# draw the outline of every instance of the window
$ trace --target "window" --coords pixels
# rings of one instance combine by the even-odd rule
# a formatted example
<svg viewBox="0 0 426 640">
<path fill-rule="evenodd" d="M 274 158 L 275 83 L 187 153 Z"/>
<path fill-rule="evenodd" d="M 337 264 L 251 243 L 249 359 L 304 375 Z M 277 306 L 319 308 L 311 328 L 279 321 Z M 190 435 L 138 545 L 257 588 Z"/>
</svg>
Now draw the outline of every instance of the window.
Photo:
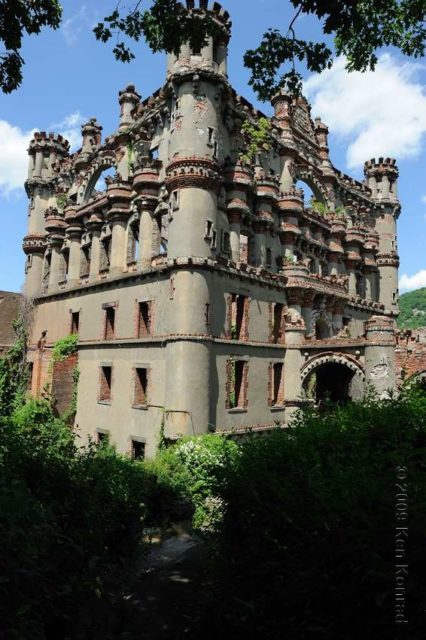
<svg viewBox="0 0 426 640">
<path fill-rule="evenodd" d="M 133 405 L 138 407 L 147 405 L 148 378 L 148 369 L 144 368 L 135 368 L 135 383 L 134 392 Z"/>
<path fill-rule="evenodd" d="M 98 429 L 96 433 L 96 441 L 98 445 L 105 444 L 109 441 L 109 432 L 105 430 Z"/>
<path fill-rule="evenodd" d="M 100 381 L 99 402 L 110 402 L 111 398 L 112 373 L 112 366 L 101 366 L 100 371 Z"/>
<path fill-rule="evenodd" d="M 146 302 L 139 302 L 138 305 L 137 335 L 138 338 L 143 338 L 151 335 L 151 315 L 152 301 Z"/>
<path fill-rule="evenodd" d="M 271 268 L 272 266 L 272 250 L 268 248 L 266 251 L 266 266 L 267 268 Z"/>
<path fill-rule="evenodd" d="M 231 294 L 230 315 L 230 338 L 236 340 L 243 340 L 248 338 L 248 319 L 249 299 L 245 296 L 237 294 Z"/>
<path fill-rule="evenodd" d="M 248 362 L 241 360 L 228 360 L 228 380 L 227 409 L 245 409 L 247 406 L 248 368 Z"/>
<path fill-rule="evenodd" d="M 201 56 L 201 46 L 198 45 L 191 48 L 191 55 L 196 56 Z"/>
<path fill-rule="evenodd" d="M 143 460 L 145 457 L 145 442 L 133 439 L 131 441 L 131 456 L 133 460 Z"/>
<path fill-rule="evenodd" d="M 69 249 L 67 248 L 62 251 L 62 254 L 60 268 L 60 280 L 65 281 L 66 281 L 68 277 L 69 267 Z"/>
<path fill-rule="evenodd" d="M 283 322 L 284 308 L 283 304 L 279 303 L 275 303 L 272 305 L 271 316 L 272 314 L 271 323 L 271 341 L 276 344 L 282 342 L 283 332 Z"/>
<path fill-rule="evenodd" d="M 104 340 L 110 340 L 114 339 L 115 331 L 115 310 L 114 306 L 106 306 L 105 309 L 105 319 Z"/>
<path fill-rule="evenodd" d="M 71 312 L 71 325 L 70 332 L 71 334 L 75 334 L 79 332 L 79 312 Z"/>
<path fill-rule="evenodd" d="M 283 367 L 283 363 L 275 363 L 271 365 L 271 391 L 270 404 L 273 406 L 282 406 L 284 402 Z"/>
<path fill-rule="evenodd" d="M 110 266 L 111 252 L 111 237 L 109 236 L 101 240 L 100 263 L 100 271 L 104 271 L 108 270 Z"/>
<path fill-rule="evenodd" d="M 133 264 L 138 261 L 139 257 L 139 223 L 140 222 L 136 221 L 128 226 L 127 252 L 126 259 L 127 265 Z"/>
<path fill-rule="evenodd" d="M 223 230 L 222 235 L 222 249 L 223 253 L 230 253 L 231 248 L 230 241 L 230 233 Z"/>
<path fill-rule="evenodd" d="M 48 285 L 49 280 L 50 276 L 51 264 L 51 253 L 49 252 L 45 254 L 43 269 L 43 285 Z"/>
<path fill-rule="evenodd" d="M 159 147 L 157 146 L 150 149 L 149 153 L 150 157 L 151 160 L 155 160 L 159 159 Z"/>
<path fill-rule="evenodd" d="M 87 246 L 82 247 L 81 252 L 80 276 L 82 278 L 89 276 L 90 271 L 91 259 L 91 249 L 90 245 L 85 245 Z"/>
</svg>

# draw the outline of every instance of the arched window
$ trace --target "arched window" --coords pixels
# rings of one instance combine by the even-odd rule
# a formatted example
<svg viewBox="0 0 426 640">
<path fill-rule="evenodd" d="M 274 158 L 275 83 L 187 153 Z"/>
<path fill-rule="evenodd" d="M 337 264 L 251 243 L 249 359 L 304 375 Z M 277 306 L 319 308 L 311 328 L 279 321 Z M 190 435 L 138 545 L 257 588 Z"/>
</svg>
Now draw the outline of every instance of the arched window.
<svg viewBox="0 0 426 640">
<path fill-rule="evenodd" d="M 49 282 L 51 266 L 51 251 L 47 250 L 44 257 L 42 283 L 43 287 L 47 287 L 47 286 Z"/>
<path fill-rule="evenodd" d="M 92 197 L 96 197 L 106 191 L 108 182 L 114 178 L 116 174 L 116 167 L 106 165 L 97 169 L 90 178 L 85 188 L 83 195 L 82 202 L 87 202 Z"/>
<path fill-rule="evenodd" d="M 329 326 L 327 322 L 324 318 L 318 317 L 315 323 L 315 338 L 319 340 L 327 339 L 330 335 L 330 330 Z"/>
</svg>

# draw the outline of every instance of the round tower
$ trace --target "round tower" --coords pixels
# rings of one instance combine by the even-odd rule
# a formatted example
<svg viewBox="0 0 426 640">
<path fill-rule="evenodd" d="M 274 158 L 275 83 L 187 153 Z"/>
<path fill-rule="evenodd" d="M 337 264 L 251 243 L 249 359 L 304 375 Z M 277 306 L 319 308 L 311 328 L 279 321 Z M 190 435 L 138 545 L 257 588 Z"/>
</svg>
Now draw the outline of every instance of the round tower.
<svg viewBox="0 0 426 640">
<path fill-rule="evenodd" d="M 393 319 L 381 316 L 374 316 L 365 322 L 365 331 L 367 343 L 365 350 L 365 371 L 366 379 L 380 398 L 388 397 L 390 391 L 395 390 L 395 359 L 394 355 L 395 345 L 395 334 L 396 330 L 395 323 Z"/>
<path fill-rule="evenodd" d="M 210 8 L 205 0 L 198 3 L 187 1 L 186 8 L 195 15 L 212 17 L 219 33 L 215 38 L 209 36 L 207 45 L 199 50 L 192 50 L 189 44 L 183 45 L 178 56 L 170 55 L 168 59 L 168 92 L 172 99 L 168 163 L 166 167 L 166 184 L 169 197 L 168 252 L 169 264 L 177 266 L 170 271 L 170 300 L 168 318 L 169 339 L 166 355 L 166 412 L 165 435 L 171 437 L 181 434 L 189 435 L 206 431 L 210 420 L 209 397 L 210 375 L 210 344 L 208 340 L 212 282 L 210 272 L 200 266 L 211 260 L 215 260 L 217 247 L 220 240 L 217 229 L 218 199 L 222 183 L 222 166 L 224 162 L 227 132 L 222 117 L 222 103 L 227 93 L 226 60 L 231 25 L 228 14 L 217 2 Z M 181 370 L 176 371 L 176 362 Z"/>
<path fill-rule="evenodd" d="M 400 211 L 400 206 L 397 194 L 397 188 L 398 170 L 395 159 L 387 158 L 379 158 L 378 161 L 371 159 L 365 163 L 364 171 L 367 183 L 372 193 L 372 197 L 376 203 L 375 220 L 375 229 L 378 235 L 379 243 L 377 257 L 377 264 L 379 272 L 379 302 L 384 305 L 386 310 L 394 314 L 398 314 L 398 275 L 399 259 L 397 251 L 397 221 Z"/>
<path fill-rule="evenodd" d="M 29 211 L 28 232 L 23 241 L 23 249 L 27 257 L 25 287 L 25 295 L 31 298 L 41 289 L 42 283 L 43 262 L 46 244 L 45 212 L 49 205 L 49 199 L 52 197 L 56 173 L 57 163 L 61 161 L 68 156 L 69 144 L 62 136 L 44 132 L 36 132 L 28 148 L 29 160 L 28 178 L 25 184 L 27 194 L 30 200 Z"/>
</svg>

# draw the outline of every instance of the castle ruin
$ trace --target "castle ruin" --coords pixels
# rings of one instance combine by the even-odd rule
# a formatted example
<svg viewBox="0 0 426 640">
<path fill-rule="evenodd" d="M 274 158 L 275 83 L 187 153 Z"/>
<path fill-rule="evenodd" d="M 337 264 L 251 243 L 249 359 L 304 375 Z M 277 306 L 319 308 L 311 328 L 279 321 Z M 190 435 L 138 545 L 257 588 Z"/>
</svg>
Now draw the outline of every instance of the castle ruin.
<svg viewBox="0 0 426 640">
<path fill-rule="evenodd" d="M 267 143 L 249 157 L 246 123 L 255 128 L 265 116 L 232 89 L 227 76 L 227 54 L 231 25 L 229 15 L 219 4 L 187 0 L 188 11 L 211 11 L 221 34 L 199 51 L 183 45 L 179 55 L 168 55 L 165 85 L 144 101 L 132 84 L 119 93 L 120 119 L 117 131 L 102 140 L 102 127 L 94 118 L 82 127 L 82 148 L 72 155 L 63 137 L 41 132 L 30 142 L 27 192 L 29 199 L 29 227 L 22 246 L 27 257 L 25 293 L 36 304 L 28 357 L 32 366 L 31 392 L 37 398 L 49 384 L 61 392 L 61 377 L 50 362 L 53 343 L 71 333 L 78 333 L 78 394 L 75 424 L 81 434 L 99 439 L 108 433 L 120 452 L 152 456 L 162 435 L 169 439 L 208 432 L 264 431 L 285 423 L 303 402 L 322 403 L 327 396 L 336 401 L 360 398 L 370 384 L 381 396 L 395 387 L 395 319 L 398 313 L 398 265 L 396 223 L 400 210 L 397 194 L 398 169 L 393 158 L 366 161 L 364 182 L 360 182 L 335 169 L 329 157 L 327 126 L 319 119 L 312 121 L 307 100 L 281 93 L 273 98 Z M 314 193 L 310 201 L 304 196 L 303 185 Z M 60 374 L 70 383 L 64 362 Z"/>
</svg>

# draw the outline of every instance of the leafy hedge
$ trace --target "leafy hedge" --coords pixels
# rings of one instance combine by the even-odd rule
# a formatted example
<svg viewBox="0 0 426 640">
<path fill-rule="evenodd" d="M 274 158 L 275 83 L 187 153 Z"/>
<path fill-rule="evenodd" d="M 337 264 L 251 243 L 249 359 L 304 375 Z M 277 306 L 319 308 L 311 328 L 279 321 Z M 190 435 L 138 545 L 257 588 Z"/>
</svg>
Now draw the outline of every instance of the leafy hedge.
<svg viewBox="0 0 426 640">
<path fill-rule="evenodd" d="M 119 622 L 120 610 L 127 605 L 120 590 L 126 566 L 133 566 L 133 559 L 140 554 L 144 528 L 162 521 L 161 505 L 165 503 L 155 479 L 144 466 L 117 454 L 109 445 L 79 449 L 70 430 L 59 420 L 53 418 L 48 403 L 30 401 L 0 426 L 0 601 L 1 637 L 37 640 L 68 638 L 77 640 L 108 638 Z"/>
<path fill-rule="evenodd" d="M 396 569 L 395 544 L 396 527 L 402 524 L 397 518 L 396 494 L 401 492 L 397 469 L 399 465 L 407 468 L 408 496 L 408 555 L 409 570 L 405 597 L 410 636 L 415 638 L 424 623 L 426 556 L 424 549 L 426 529 L 426 395 L 413 389 L 396 399 L 349 405 L 324 415 L 306 412 L 291 429 L 273 432 L 269 437 L 253 438 L 244 444 L 235 465 L 226 471 L 220 496 L 227 506 L 220 535 L 222 572 L 219 579 L 223 601 L 216 603 L 220 613 L 216 629 L 236 635 L 250 631 L 254 637 L 271 638 L 319 638 L 341 637 L 358 640 L 366 630 L 376 639 L 394 637 Z"/>
</svg>

